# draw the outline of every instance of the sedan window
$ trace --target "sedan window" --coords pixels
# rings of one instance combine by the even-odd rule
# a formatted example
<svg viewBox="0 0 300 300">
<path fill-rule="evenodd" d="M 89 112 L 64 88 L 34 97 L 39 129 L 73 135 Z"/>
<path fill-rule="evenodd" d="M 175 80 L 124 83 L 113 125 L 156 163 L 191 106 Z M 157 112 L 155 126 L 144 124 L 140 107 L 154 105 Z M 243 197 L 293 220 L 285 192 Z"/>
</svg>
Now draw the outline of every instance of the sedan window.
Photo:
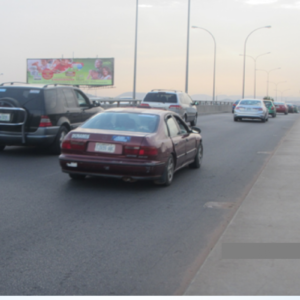
<svg viewBox="0 0 300 300">
<path fill-rule="evenodd" d="M 178 128 L 174 119 L 170 116 L 167 120 L 167 124 L 169 131 L 169 133 L 170 137 L 174 137 L 178 135 L 179 131 L 178 133 Z"/>
</svg>

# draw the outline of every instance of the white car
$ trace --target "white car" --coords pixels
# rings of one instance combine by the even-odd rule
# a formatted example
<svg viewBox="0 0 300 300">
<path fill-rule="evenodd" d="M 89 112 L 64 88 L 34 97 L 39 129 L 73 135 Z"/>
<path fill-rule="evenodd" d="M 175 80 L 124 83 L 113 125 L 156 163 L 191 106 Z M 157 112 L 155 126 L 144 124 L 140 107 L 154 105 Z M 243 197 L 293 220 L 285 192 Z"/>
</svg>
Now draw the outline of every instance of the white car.
<svg viewBox="0 0 300 300">
<path fill-rule="evenodd" d="M 263 101 L 264 100 L 256 99 L 241 99 L 234 109 L 234 121 L 237 122 L 238 120 L 247 119 L 258 119 L 264 122 L 268 121 L 268 110 Z"/>
</svg>

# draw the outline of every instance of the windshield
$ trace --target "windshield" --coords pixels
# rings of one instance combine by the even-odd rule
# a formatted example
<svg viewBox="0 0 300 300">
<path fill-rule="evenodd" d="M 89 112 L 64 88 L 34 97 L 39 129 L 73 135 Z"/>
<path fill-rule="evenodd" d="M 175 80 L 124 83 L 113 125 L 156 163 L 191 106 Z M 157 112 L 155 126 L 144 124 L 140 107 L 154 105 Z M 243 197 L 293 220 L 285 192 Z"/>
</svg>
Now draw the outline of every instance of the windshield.
<svg viewBox="0 0 300 300">
<path fill-rule="evenodd" d="M 90 119 L 85 123 L 81 126 L 82 128 L 97 129 L 109 130 L 118 131 L 126 131 L 143 132 L 152 133 L 156 131 L 159 118 L 159 116 L 151 114 L 126 113 L 110 112 L 105 112 L 97 115 Z"/>
<path fill-rule="evenodd" d="M 144 102 L 152 102 L 169 103 L 177 103 L 177 99 L 176 94 L 171 93 L 167 93 L 161 92 L 159 93 L 148 93 L 143 101 Z"/>
<path fill-rule="evenodd" d="M 265 103 L 266 107 L 270 107 L 273 106 L 272 102 L 268 101 L 263 102 Z"/>
<path fill-rule="evenodd" d="M 260 106 L 262 105 L 261 101 L 251 100 L 243 100 L 238 104 L 241 105 L 249 105 L 256 106 Z"/>
</svg>

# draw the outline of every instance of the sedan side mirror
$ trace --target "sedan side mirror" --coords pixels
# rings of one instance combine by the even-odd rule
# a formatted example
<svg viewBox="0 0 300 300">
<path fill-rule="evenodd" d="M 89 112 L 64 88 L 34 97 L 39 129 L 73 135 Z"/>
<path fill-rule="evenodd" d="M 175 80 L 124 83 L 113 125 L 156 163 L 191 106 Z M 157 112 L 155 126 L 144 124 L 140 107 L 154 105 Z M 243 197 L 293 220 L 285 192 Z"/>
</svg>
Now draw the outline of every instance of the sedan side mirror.
<svg viewBox="0 0 300 300">
<path fill-rule="evenodd" d="M 192 131 L 196 132 L 195 131 L 200 134 L 201 133 L 201 129 L 197 127 L 193 126 L 191 127 Z"/>
<path fill-rule="evenodd" d="M 93 103 L 92 101 L 94 107 L 99 107 L 100 105 L 100 103 L 98 101 L 94 100 L 93 99 Z"/>
</svg>

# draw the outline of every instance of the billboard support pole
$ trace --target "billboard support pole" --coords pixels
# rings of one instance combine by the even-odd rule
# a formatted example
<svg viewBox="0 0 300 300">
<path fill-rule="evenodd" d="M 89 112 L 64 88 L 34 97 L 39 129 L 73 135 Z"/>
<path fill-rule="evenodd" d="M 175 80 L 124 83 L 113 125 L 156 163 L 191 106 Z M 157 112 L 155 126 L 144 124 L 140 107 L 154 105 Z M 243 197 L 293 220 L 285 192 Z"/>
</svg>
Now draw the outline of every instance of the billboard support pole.
<svg viewBox="0 0 300 300">
<path fill-rule="evenodd" d="M 137 41 L 138 23 L 138 0 L 136 0 L 136 18 L 135 35 L 135 42 L 134 65 L 134 79 L 133 90 L 133 94 L 132 96 L 134 100 L 136 97 L 136 75 L 137 57 Z"/>
</svg>

